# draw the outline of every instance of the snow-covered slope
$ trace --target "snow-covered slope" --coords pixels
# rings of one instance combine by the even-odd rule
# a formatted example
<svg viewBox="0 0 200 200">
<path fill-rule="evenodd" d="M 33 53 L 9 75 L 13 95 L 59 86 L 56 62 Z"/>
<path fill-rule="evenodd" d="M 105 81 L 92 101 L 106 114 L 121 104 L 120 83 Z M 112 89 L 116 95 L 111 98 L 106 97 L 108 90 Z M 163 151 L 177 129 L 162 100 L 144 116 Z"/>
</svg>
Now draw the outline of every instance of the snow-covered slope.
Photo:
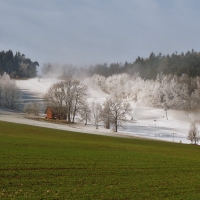
<svg viewBox="0 0 200 200">
<path fill-rule="evenodd" d="M 50 87 L 52 84 L 58 82 L 58 80 L 56 79 L 45 79 L 31 78 L 33 79 L 23 80 L 17 80 L 16 83 L 19 88 L 23 91 L 34 93 L 38 95 L 39 97 L 43 97 L 46 92 Z"/>
<path fill-rule="evenodd" d="M 133 110 L 132 115 L 128 123 L 125 124 L 124 128 L 119 129 L 119 134 L 126 135 L 142 137 L 161 140 L 187 143 L 191 143 L 186 139 L 189 128 L 190 124 L 190 119 L 194 114 L 183 111 L 168 110 L 168 121 L 165 116 L 165 111 L 161 109 L 150 108 L 141 106 L 136 104 L 136 105 L 131 102 L 133 106 Z M 35 99 L 41 100 L 41 99 L 52 84 L 59 80 L 53 79 L 40 79 L 34 78 L 36 79 L 22 80 L 15 81 L 22 91 L 23 92 L 34 95 Z M 90 97 L 88 99 L 89 102 L 95 101 L 102 102 L 106 99 L 107 95 L 98 88 L 94 88 L 89 85 L 89 82 L 86 81 L 85 84 L 88 84 L 90 93 Z M 95 127 L 91 127 L 86 128 L 85 126 L 79 126 L 78 130 L 86 132 L 90 132 L 95 131 Z M 102 132 L 107 133 L 107 134 L 112 132 L 112 130 L 108 130 L 101 128 L 99 133 Z M 30 101 L 32 97 L 30 94 L 28 101 Z M 48 124 L 50 128 L 56 127 Z"/>
</svg>

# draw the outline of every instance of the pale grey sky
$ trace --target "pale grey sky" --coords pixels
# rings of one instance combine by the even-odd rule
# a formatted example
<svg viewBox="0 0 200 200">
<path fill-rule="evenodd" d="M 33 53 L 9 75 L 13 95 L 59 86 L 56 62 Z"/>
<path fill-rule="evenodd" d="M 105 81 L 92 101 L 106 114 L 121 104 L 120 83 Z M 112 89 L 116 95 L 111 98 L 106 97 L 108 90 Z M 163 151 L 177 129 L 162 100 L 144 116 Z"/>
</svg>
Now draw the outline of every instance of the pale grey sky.
<svg viewBox="0 0 200 200">
<path fill-rule="evenodd" d="M 18 50 L 34 61 L 38 61 L 41 67 L 44 62 L 70 63 L 77 65 L 86 65 L 98 63 L 125 62 L 133 62 L 137 56 L 144 57 L 148 57 L 151 52 L 166 54 L 171 54 L 176 51 L 179 53 L 193 49 L 200 52 L 200 25 L 199 21 L 200 17 L 200 0 L 41 0 L 0 0 L 0 51 L 12 49 L 14 53 Z"/>
</svg>

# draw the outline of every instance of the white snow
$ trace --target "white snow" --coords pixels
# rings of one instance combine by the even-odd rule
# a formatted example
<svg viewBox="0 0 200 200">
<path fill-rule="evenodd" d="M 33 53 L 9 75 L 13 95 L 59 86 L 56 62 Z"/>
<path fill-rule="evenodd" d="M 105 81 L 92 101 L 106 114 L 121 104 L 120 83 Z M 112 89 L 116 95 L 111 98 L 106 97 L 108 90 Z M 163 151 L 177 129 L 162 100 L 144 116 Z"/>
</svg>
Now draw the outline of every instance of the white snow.
<svg viewBox="0 0 200 200">
<path fill-rule="evenodd" d="M 16 83 L 19 88 L 24 91 L 31 92 L 36 94 L 40 97 L 43 97 L 46 92 L 50 87 L 52 84 L 58 82 L 58 80 L 57 79 L 53 79 L 52 77 L 52 79 L 48 78 L 49 79 L 45 79 L 31 78 L 33 79 L 23 80 L 17 80 Z"/>
<path fill-rule="evenodd" d="M 98 130 L 95 129 L 95 126 L 89 125 L 85 126 L 82 124 L 64 125 L 38 121 L 25 118 L 23 113 L 18 113 L 10 111 L 0 110 L 0 120 L 5 121 L 31 125 L 51 128 L 55 129 L 68 130 L 87 133 L 107 135 L 113 135 L 125 137 L 128 136 L 133 136 L 145 138 L 155 139 L 174 142 L 191 143 L 187 139 L 187 134 L 189 129 L 191 117 L 195 114 L 183 111 L 168 110 L 168 120 L 166 119 L 164 110 L 160 109 L 144 107 L 140 105 L 132 103 L 133 107 L 132 117 L 130 118 L 129 122 L 124 125 L 124 128 L 120 128 L 118 133 L 114 133 L 112 130 L 108 130 L 100 126 Z M 39 99 L 43 97 L 46 92 L 52 84 L 58 81 L 54 79 L 40 79 L 40 81 L 36 78 L 32 79 L 26 80 L 17 80 L 16 83 L 20 88 L 22 90 L 35 95 Z M 94 88 L 89 85 L 90 97 L 88 98 L 88 102 L 97 101 L 102 103 L 108 95 L 103 92 L 98 88 Z"/>
</svg>

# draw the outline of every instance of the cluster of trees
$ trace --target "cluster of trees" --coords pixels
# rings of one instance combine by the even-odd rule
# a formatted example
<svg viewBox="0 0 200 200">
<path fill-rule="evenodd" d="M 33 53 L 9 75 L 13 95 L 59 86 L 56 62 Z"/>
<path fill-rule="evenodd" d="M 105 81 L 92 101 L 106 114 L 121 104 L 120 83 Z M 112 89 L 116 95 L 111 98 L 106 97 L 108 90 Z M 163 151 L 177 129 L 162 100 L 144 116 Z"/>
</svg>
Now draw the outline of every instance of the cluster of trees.
<svg viewBox="0 0 200 200">
<path fill-rule="evenodd" d="M 131 114 L 132 108 L 129 102 L 125 101 L 121 98 L 118 96 L 113 96 L 112 98 L 108 98 L 102 105 L 100 103 L 96 102 L 92 102 L 91 109 L 91 113 L 93 120 L 94 123 L 97 129 L 98 129 L 98 127 L 99 123 L 103 123 L 105 128 L 108 129 L 110 129 L 112 125 L 113 130 L 116 132 L 118 131 L 118 127 L 123 127 L 123 124 L 129 119 L 126 117 L 131 116 Z"/>
<path fill-rule="evenodd" d="M 37 66 L 39 66 L 38 62 L 36 60 L 35 62 L 31 61 L 31 59 L 25 57 L 25 55 L 20 53 L 21 52 L 16 52 L 16 54 L 14 56 L 13 53 L 10 49 L 9 51 L 1 51 L 0 54 L 0 74 L 2 74 L 5 72 L 12 78 L 28 78 L 35 77 L 37 74 Z"/>
<path fill-rule="evenodd" d="M 102 105 L 97 102 L 92 102 L 90 105 L 87 100 L 88 94 L 88 90 L 86 85 L 77 80 L 69 79 L 70 80 L 63 81 L 53 84 L 47 92 L 45 96 L 45 100 L 48 106 L 52 108 L 56 109 L 56 111 L 60 113 L 60 115 L 66 116 L 66 120 L 69 122 L 75 122 L 75 117 L 80 117 L 81 121 L 85 121 L 85 126 L 89 121 L 95 124 L 95 125 L 98 130 L 99 123 L 104 123 L 105 127 L 109 129 L 112 125 L 117 133 L 117 131 L 119 126 L 123 126 L 123 125 L 127 120 L 127 116 L 131 114 L 132 109 L 130 103 L 124 101 L 121 97 L 117 96 L 107 99 Z"/>
<path fill-rule="evenodd" d="M 30 114 L 39 115 L 40 107 L 40 103 L 36 102 L 29 102 L 25 104 L 24 107 L 24 112 Z"/>
<path fill-rule="evenodd" d="M 86 100 L 88 96 L 88 91 L 87 86 L 83 84 L 76 80 L 68 79 L 70 80 L 64 81 L 63 81 L 53 84 L 47 92 L 45 96 L 45 100 L 48 106 L 57 108 L 60 115 L 63 113 L 63 107 L 65 111 L 64 115 L 66 116 L 68 122 L 74 122 L 75 118 L 75 117 L 81 108 L 86 104 Z"/>
<path fill-rule="evenodd" d="M 129 99 L 130 101 L 139 102 L 146 106 L 160 108 L 162 108 L 166 110 L 171 109 L 194 109 L 198 107 L 200 102 L 200 77 L 192 78 L 185 74 L 181 76 L 174 75 L 170 75 L 158 74 L 155 80 L 145 80 L 137 74 L 135 74 L 132 76 L 125 74 L 121 74 L 119 75 L 115 75 L 108 77 L 97 75 L 92 76 L 92 84 L 98 86 L 105 92 L 109 94 L 121 94 L 121 98 L 125 99 Z"/>
<path fill-rule="evenodd" d="M 61 66 L 57 64 L 53 64 L 49 63 L 48 64 L 44 64 L 43 69 L 43 73 L 46 74 L 56 71 L 56 72 L 60 71 L 60 74 L 64 76 L 80 77 L 85 76 L 91 77 L 95 74 L 101 75 L 107 77 L 111 76 L 115 74 L 119 74 L 126 73 L 130 75 L 134 75 L 135 73 L 139 73 L 141 78 L 145 79 L 143 80 L 151 79 L 155 80 L 158 74 L 163 73 L 161 74 L 167 75 L 171 74 L 174 75 L 181 76 L 186 73 L 189 77 L 195 77 L 200 76 L 200 52 L 196 52 L 193 50 L 184 53 L 179 54 L 176 52 L 171 55 L 162 55 L 160 52 L 157 56 L 152 52 L 148 58 L 143 58 L 139 57 L 132 63 L 125 62 L 124 64 L 120 63 L 102 64 L 91 65 L 90 67 L 78 67 L 70 65 L 65 65 Z M 59 68 L 60 70 L 55 71 Z"/>
<path fill-rule="evenodd" d="M 21 96 L 20 90 L 19 86 L 18 88 L 15 81 L 10 79 L 10 76 L 8 74 L 4 73 L 3 76 L 0 76 L 0 105 L 1 107 L 5 107 L 11 109 L 16 109 L 20 100 Z"/>
</svg>

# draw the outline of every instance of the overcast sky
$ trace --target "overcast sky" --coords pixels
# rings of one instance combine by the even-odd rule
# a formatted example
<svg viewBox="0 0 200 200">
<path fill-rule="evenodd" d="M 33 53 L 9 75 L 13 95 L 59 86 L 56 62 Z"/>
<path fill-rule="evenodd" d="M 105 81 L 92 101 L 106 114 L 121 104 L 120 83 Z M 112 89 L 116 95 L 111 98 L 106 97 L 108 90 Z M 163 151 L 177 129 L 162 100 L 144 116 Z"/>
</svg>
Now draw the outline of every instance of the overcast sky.
<svg viewBox="0 0 200 200">
<path fill-rule="evenodd" d="M 33 61 L 38 61 L 41 67 L 44 62 L 70 63 L 77 65 L 86 65 L 98 63 L 125 62 L 125 61 L 132 62 L 138 57 L 148 57 L 151 52 L 166 54 L 171 54 L 176 51 L 179 53 L 194 49 L 196 51 L 200 51 L 200 0 L 31 0 L 0 0 L 0 51 L 6 51 L 10 49 L 14 52 L 19 51 L 29 57 Z"/>
</svg>

